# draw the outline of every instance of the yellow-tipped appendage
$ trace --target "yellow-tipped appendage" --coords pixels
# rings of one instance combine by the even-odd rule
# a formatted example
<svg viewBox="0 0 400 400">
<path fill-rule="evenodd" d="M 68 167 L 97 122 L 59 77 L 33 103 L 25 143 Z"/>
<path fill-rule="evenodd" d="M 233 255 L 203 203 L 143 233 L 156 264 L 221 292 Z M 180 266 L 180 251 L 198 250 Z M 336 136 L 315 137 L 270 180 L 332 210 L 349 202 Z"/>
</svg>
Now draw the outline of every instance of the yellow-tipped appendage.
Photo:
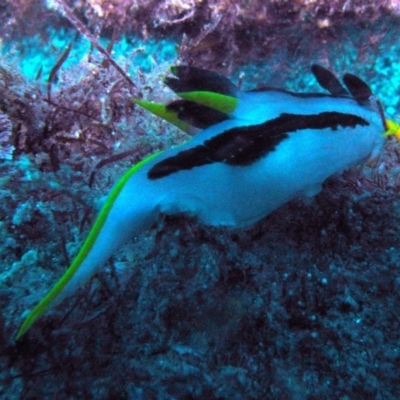
<svg viewBox="0 0 400 400">
<path fill-rule="evenodd" d="M 236 108 L 238 104 L 238 99 L 234 97 L 213 92 L 205 91 L 194 91 L 188 92 L 177 93 L 180 98 L 203 105 L 226 114 L 232 113 Z M 163 104 L 136 99 L 132 99 L 133 102 L 138 105 L 149 111 L 155 115 L 160 117 L 176 126 L 184 132 L 190 132 L 190 124 L 178 118 L 178 112 L 170 110 Z"/>
<path fill-rule="evenodd" d="M 17 332 L 16 339 L 17 340 L 30 328 L 35 321 L 43 315 L 53 302 L 61 293 L 64 288 L 74 275 L 88 255 L 100 233 L 109 214 L 113 206 L 115 201 L 121 192 L 126 183 L 132 175 L 139 171 L 143 166 L 161 153 L 163 151 L 159 151 L 147 157 L 133 166 L 130 170 L 126 172 L 114 187 L 108 197 L 95 222 L 90 231 L 88 236 L 73 262 L 61 278 L 50 291 L 36 306 L 28 315 Z"/>
<path fill-rule="evenodd" d="M 179 120 L 177 112 L 168 109 L 165 105 L 161 103 L 157 103 L 143 100 L 136 99 L 132 99 L 133 102 L 138 105 L 149 111 L 155 115 L 162 118 L 167 121 L 171 123 L 180 129 L 185 132 L 190 132 L 190 124 L 181 120 Z"/>
<path fill-rule="evenodd" d="M 238 104 L 238 99 L 235 97 L 213 92 L 205 91 L 194 91 L 190 92 L 180 92 L 176 94 L 183 99 L 195 102 L 211 108 L 226 114 L 229 114 L 235 110 Z"/>
<path fill-rule="evenodd" d="M 385 120 L 386 124 L 387 128 L 388 128 L 384 134 L 386 136 L 394 135 L 400 142 L 400 124 L 394 121 L 390 120 Z"/>
</svg>

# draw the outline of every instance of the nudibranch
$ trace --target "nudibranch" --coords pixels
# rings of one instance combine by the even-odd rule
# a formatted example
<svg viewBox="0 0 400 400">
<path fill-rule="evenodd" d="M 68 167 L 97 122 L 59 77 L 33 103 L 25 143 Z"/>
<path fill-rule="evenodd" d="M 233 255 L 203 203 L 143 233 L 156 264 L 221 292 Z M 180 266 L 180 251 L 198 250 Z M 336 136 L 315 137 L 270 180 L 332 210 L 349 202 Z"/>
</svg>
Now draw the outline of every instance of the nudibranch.
<svg viewBox="0 0 400 400">
<path fill-rule="evenodd" d="M 318 65 L 313 65 L 312 70 L 317 82 L 330 93 L 297 93 L 270 87 L 249 91 L 241 91 L 225 77 L 213 72 L 187 66 L 176 66 L 171 69 L 172 75 L 164 81 L 181 98 L 166 105 L 134 100 L 139 105 L 166 119 L 186 131 L 198 129 L 193 138 L 184 144 L 149 156 L 130 169 L 112 189 L 89 234 L 81 249 L 66 272 L 50 291 L 28 315 L 17 333 L 17 340 L 54 304 L 72 294 L 91 277 L 124 242 L 152 226 L 161 214 L 187 213 L 196 217 L 202 223 L 214 226 L 245 227 L 258 221 L 291 199 L 301 196 L 313 196 L 321 190 L 322 183 L 330 176 L 376 155 L 383 145 L 384 133 L 397 128 L 389 125 L 383 116 L 382 108 L 366 83 L 354 75 L 346 73 L 343 77 L 344 86 L 333 73 Z"/>
</svg>

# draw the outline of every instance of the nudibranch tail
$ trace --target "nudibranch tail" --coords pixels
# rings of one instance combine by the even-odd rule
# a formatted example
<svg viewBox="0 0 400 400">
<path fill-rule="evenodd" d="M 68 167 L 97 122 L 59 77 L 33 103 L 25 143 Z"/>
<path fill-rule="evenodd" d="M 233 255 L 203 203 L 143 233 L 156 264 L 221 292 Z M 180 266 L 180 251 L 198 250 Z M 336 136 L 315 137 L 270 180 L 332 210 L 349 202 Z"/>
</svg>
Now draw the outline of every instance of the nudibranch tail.
<svg viewBox="0 0 400 400">
<path fill-rule="evenodd" d="M 146 213 L 141 206 L 137 219 L 133 217 L 123 222 L 130 225 L 126 231 L 120 228 L 120 221 L 114 219 L 118 219 L 119 208 L 118 199 L 126 184 L 132 176 L 136 173 L 146 164 L 162 152 L 156 152 L 135 165 L 127 172 L 123 176 L 114 187 L 107 199 L 85 241 L 78 254 L 70 266 L 61 278 L 44 298 L 30 312 L 22 324 L 16 335 L 17 340 L 48 310 L 51 305 L 61 300 L 71 294 L 90 279 L 117 248 L 132 236 L 132 234 L 139 233 L 144 225 L 151 225 L 155 219 L 152 208 Z M 124 219 L 127 213 L 123 213 Z"/>
</svg>

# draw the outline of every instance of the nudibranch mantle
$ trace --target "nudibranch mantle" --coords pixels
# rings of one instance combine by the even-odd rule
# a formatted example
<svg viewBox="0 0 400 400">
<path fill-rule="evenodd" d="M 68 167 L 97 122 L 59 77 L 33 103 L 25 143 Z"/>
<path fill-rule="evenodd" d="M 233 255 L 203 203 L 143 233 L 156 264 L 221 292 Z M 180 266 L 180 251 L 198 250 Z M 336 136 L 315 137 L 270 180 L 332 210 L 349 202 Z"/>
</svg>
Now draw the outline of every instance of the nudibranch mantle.
<svg viewBox="0 0 400 400">
<path fill-rule="evenodd" d="M 313 66 L 312 70 L 318 81 L 330 94 L 300 94 L 272 88 L 246 92 L 239 91 L 230 81 L 212 72 L 184 66 L 171 69 L 176 78 L 167 78 L 166 83 L 183 98 L 164 107 L 143 101 L 135 101 L 140 105 L 171 121 L 182 129 L 191 126 L 202 129 L 188 143 L 151 155 L 130 169 L 113 188 L 80 251 L 69 268 L 49 293 L 28 315 L 17 334 L 17 340 L 52 305 L 72 294 L 91 277 L 124 242 L 150 227 L 162 213 L 167 214 L 185 213 L 195 216 L 202 223 L 215 226 L 246 227 L 266 216 L 294 197 L 315 195 L 328 177 L 363 161 L 381 149 L 384 138 L 383 132 L 389 129 L 369 88 L 362 80 L 350 74 L 344 75 L 345 89 L 332 73 L 319 66 Z M 224 99 L 228 100 L 226 106 L 215 106 Z"/>
</svg>

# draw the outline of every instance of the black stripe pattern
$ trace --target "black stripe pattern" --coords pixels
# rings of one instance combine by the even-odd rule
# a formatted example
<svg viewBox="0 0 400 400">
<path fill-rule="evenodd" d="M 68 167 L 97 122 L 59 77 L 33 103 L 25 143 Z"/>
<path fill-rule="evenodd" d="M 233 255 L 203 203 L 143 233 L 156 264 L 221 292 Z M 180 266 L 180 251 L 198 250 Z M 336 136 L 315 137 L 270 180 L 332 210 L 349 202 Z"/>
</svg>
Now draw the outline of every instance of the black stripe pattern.
<svg viewBox="0 0 400 400">
<path fill-rule="evenodd" d="M 149 170 L 148 175 L 149 179 L 158 179 L 182 170 L 189 170 L 193 168 L 217 162 L 222 162 L 234 166 L 245 166 L 250 165 L 274 150 L 279 143 L 288 138 L 289 133 L 309 129 L 321 130 L 329 128 L 334 131 L 340 127 L 347 128 L 355 128 L 359 126 L 368 126 L 369 124 L 365 119 L 353 114 L 334 112 L 323 112 L 315 115 L 303 115 L 283 113 L 278 117 L 261 124 L 234 128 L 227 130 L 216 136 L 207 140 L 202 144 L 181 152 L 174 156 L 167 158 L 156 164 Z"/>
</svg>

